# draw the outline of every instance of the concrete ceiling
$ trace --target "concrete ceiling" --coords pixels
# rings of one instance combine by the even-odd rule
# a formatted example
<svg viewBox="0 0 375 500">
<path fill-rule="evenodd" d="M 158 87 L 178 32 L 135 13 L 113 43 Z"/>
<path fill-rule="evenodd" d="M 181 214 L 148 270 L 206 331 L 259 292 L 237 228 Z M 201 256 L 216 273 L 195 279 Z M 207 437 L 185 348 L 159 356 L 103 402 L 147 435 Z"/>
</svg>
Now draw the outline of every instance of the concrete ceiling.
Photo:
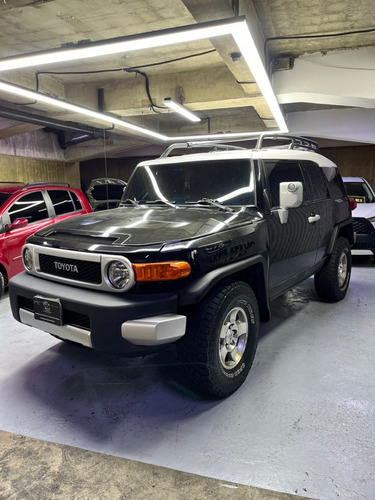
<svg viewBox="0 0 375 500">
<path fill-rule="evenodd" d="M 350 143 L 375 143 L 375 4 L 374 0 L 341 1 L 309 0 L 139 0 L 3 0 L 0 4 L 0 58 L 4 58 L 74 44 L 92 42 L 244 15 L 268 72 L 290 132 L 307 136 Z M 116 55 L 1 72 L 0 80 L 25 87 L 94 110 L 103 105 L 103 111 L 164 134 L 178 135 L 273 130 L 277 124 L 244 61 L 234 64 L 229 54 L 238 48 L 229 36 Z M 9 154 L 22 144 L 31 145 L 41 130 L 58 130 L 59 123 L 74 123 L 77 129 L 60 133 L 66 146 L 86 128 L 98 130 L 93 140 L 65 148 L 58 153 L 69 162 L 104 156 L 121 156 L 158 151 L 165 146 L 149 138 L 117 129 L 101 132 L 105 125 L 66 111 L 1 92 L 0 101 L 0 154 Z M 182 98 L 184 105 L 198 114 L 203 119 L 198 125 L 191 124 L 163 107 L 164 97 Z M 35 122 L 30 115 L 38 115 Z M 131 67 L 138 72 L 128 72 Z"/>
</svg>

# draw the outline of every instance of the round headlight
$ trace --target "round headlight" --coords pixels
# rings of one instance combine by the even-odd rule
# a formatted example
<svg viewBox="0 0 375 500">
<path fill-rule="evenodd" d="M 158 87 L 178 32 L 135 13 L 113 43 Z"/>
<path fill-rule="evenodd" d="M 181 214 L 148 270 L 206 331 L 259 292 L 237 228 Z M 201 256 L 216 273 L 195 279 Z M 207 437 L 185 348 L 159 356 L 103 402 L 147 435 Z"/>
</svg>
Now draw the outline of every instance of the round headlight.
<svg viewBox="0 0 375 500">
<path fill-rule="evenodd" d="M 122 289 L 126 288 L 129 283 L 131 277 L 129 269 L 123 262 L 119 261 L 113 261 L 109 264 L 107 273 L 109 282 L 114 288 L 118 289 Z"/>
<path fill-rule="evenodd" d="M 27 247 L 26 247 L 23 252 L 23 262 L 24 266 L 27 270 L 31 271 L 33 267 L 33 256 L 31 250 Z"/>
</svg>

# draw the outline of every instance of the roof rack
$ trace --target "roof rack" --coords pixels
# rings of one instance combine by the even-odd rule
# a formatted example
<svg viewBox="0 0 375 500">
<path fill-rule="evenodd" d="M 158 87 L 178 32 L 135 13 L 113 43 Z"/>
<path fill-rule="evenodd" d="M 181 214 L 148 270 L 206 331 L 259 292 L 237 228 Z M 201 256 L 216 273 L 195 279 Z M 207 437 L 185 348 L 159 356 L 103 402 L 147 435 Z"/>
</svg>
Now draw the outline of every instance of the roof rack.
<svg viewBox="0 0 375 500">
<path fill-rule="evenodd" d="M 24 189 L 28 187 L 41 186 L 61 186 L 70 187 L 70 184 L 65 182 L 52 182 L 45 181 L 47 182 L 34 182 L 28 183 L 22 188 Z"/>
<path fill-rule="evenodd" d="M 191 142 L 175 143 L 169 146 L 160 156 L 160 158 L 164 158 L 169 156 L 172 151 L 176 149 L 190 149 L 201 148 L 208 149 L 212 152 L 220 150 L 240 150 L 247 149 L 242 147 L 225 144 L 219 142 L 211 141 L 198 141 L 196 142 Z"/>
<path fill-rule="evenodd" d="M 255 149 L 259 150 L 263 149 L 263 141 L 266 139 L 277 141 L 283 141 L 287 140 L 290 142 L 287 149 L 298 149 L 309 150 L 317 152 L 319 151 L 319 148 L 317 142 L 301 136 L 297 136 L 280 134 L 271 135 L 265 134 L 261 134 L 258 139 Z"/>
<path fill-rule="evenodd" d="M 289 149 L 300 149 L 318 152 L 319 148 L 317 142 L 307 138 L 300 136 L 281 134 L 262 133 L 258 136 L 235 139 L 232 141 L 235 142 L 257 140 L 256 144 L 254 149 L 258 150 L 265 149 L 264 140 L 283 141 L 288 141 L 288 144 L 284 144 L 280 146 Z M 178 149 L 191 149 L 200 148 L 209 149 L 209 152 L 214 152 L 220 150 L 243 150 L 248 148 L 223 143 L 219 140 L 214 141 L 198 141 L 175 143 L 169 146 L 160 156 L 160 158 L 168 157 L 173 150 Z"/>
</svg>

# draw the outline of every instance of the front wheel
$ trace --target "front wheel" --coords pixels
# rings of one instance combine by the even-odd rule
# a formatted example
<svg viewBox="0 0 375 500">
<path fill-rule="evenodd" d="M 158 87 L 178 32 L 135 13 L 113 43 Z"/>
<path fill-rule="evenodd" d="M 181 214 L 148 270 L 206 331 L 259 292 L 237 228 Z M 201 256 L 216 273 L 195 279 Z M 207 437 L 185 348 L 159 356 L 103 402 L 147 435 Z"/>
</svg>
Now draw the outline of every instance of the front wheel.
<svg viewBox="0 0 375 500">
<path fill-rule="evenodd" d="M 320 271 L 316 273 L 314 278 L 316 293 L 324 300 L 330 302 L 337 302 L 345 297 L 349 284 L 351 273 L 351 266 L 352 262 L 350 244 L 348 240 L 343 237 L 339 237 L 334 246 L 332 253 Z"/>
<path fill-rule="evenodd" d="M 233 281 L 215 289 L 197 308 L 188 318 L 187 332 L 177 345 L 180 359 L 185 373 L 195 389 L 206 395 L 217 397 L 225 397 L 231 394 L 239 388 L 245 380 L 250 369 L 254 358 L 258 340 L 259 319 L 258 304 L 252 289 L 245 282 Z"/>
</svg>

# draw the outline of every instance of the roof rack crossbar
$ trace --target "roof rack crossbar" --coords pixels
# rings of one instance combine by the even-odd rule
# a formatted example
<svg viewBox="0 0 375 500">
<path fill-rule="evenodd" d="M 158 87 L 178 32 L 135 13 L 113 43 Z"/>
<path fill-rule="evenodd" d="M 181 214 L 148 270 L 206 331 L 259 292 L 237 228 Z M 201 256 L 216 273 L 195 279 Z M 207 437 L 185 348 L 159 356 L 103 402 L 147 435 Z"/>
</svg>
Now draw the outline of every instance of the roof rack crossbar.
<svg viewBox="0 0 375 500">
<path fill-rule="evenodd" d="M 160 156 L 160 158 L 164 158 L 169 156 L 172 151 L 176 149 L 190 149 L 199 148 L 210 149 L 210 151 L 225 150 L 241 150 L 246 149 L 242 147 L 225 144 L 219 142 L 211 141 L 197 141 L 195 142 L 191 142 L 175 143 L 169 146 Z"/>
<path fill-rule="evenodd" d="M 24 189 L 28 187 L 41 186 L 49 186 L 47 185 L 54 186 L 61 186 L 70 187 L 70 184 L 65 182 L 52 182 L 45 181 L 47 182 L 34 182 L 28 183 L 22 188 Z"/>
<path fill-rule="evenodd" d="M 288 148 L 291 149 L 300 149 L 309 150 L 317 152 L 319 149 L 317 142 L 307 138 L 301 136 L 297 136 L 280 134 L 271 135 L 265 134 L 261 134 L 258 139 L 255 149 L 259 150 L 263 148 L 263 140 L 268 139 L 278 141 L 283 141 L 287 140 L 290 141 Z"/>
</svg>

